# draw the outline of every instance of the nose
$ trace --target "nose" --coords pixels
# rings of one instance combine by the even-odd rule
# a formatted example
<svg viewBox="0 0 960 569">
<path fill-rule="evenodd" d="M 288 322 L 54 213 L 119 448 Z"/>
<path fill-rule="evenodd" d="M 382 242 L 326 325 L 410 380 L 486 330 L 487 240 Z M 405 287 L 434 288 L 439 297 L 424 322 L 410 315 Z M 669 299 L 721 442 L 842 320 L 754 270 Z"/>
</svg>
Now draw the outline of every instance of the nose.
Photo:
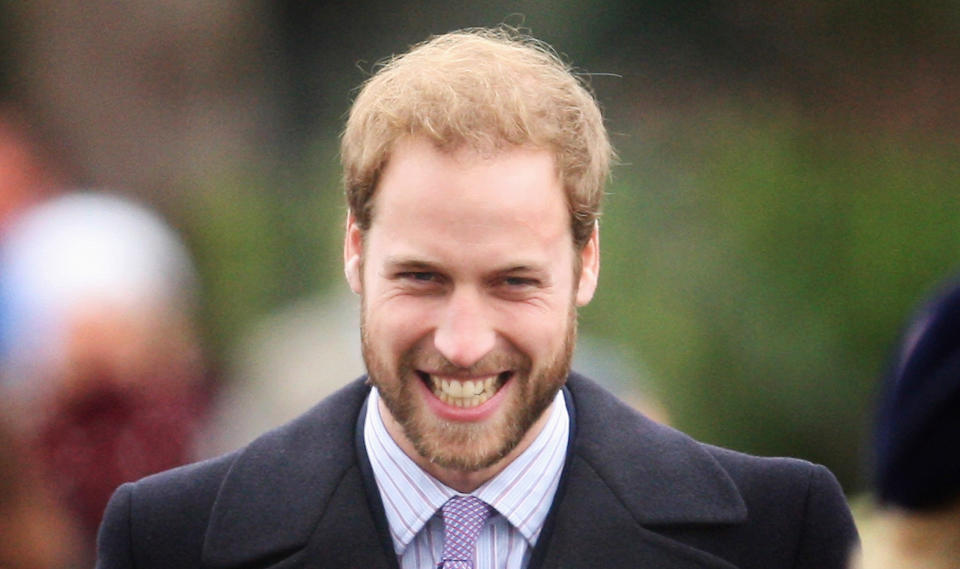
<svg viewBox="0 0 960 569">
<path fill-rule="evenodd" d="M 490 320 L 481 293 L 470 290 L 456 290 L 448 298 L 434 333 L 434 344 L 436 349 L 451 363 L 464 368 L 469 367 L 476 363 L 494 348 L 496 341 L 496 332 Z"/>
</svg>

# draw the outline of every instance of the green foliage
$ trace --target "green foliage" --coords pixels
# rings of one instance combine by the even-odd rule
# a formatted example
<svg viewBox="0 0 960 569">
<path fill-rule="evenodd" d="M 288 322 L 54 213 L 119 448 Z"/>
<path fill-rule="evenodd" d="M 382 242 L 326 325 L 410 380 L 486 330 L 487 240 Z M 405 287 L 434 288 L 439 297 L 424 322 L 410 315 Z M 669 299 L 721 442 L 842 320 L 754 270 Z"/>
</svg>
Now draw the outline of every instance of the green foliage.
<svg viewBox="0 0 960 569">
<path fill-rule="evenodd" d="M 632 162 L 617 173 L 603 220 L 604 259 L 600 295 L 584 315 L 584 331 L 635 347 L 634 357 L 649 364 L 676 425 L 700 438 L 755 453 L 799 456 L 829 464 L 848 486 L 856 485 L 862 457 L 858 448 L 868 426 L 874 387 L 908 312 L 934 285 L 960 267 L 960 215 L 956 148 L 886 135 L 839 132 L 828 125 L 810 126 L 791 114 L 766 114 L 715 110 L 667 121 L 675 126 L 620 152 Z"/>
<path fill-rule="evenodd" d="M 250 170 L 233 176 L 209 180 L 206 186 L 191 194 L 180 216 L 197 259 L 203 281 L 205 320 L 212 351 L 221 352 L 230 347 L 250 324 L 284 303 L 323 288 L 342 274 L 340 246 L 345 213 L 334 153 L 323 147 L 313 154 L 320 159 L 310 173 Z"/>
</svg>

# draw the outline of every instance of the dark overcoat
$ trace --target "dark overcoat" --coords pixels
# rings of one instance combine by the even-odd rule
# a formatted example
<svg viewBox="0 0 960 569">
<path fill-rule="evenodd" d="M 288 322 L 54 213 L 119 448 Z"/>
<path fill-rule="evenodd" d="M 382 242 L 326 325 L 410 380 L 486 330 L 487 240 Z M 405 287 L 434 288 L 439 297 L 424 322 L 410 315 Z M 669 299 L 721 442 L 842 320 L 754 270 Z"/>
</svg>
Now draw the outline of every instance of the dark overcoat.
<svg viewBox="0 0 960 569">
<path fill-rule="evenodd" d="M 833 475 L 826 468 L 796 459 L 759 458 L 699 443 L 675 430 L 650 421 L 586 378 L 572 374 L 564 390 L 573 428 L 560 487 L 531 562 L 531 568 L 770 569 L 843 569 L 857 536 L 846 501 Z M 99 536 L 98 569 L 397 568 L 381 503 L 362 444 L 362 415 L 369 388 L 361 378 L 329 397 L 295 421 L 266 434 L 235 453 L 162 473 L 120 487 L 109 502 Z"/>
</svg>

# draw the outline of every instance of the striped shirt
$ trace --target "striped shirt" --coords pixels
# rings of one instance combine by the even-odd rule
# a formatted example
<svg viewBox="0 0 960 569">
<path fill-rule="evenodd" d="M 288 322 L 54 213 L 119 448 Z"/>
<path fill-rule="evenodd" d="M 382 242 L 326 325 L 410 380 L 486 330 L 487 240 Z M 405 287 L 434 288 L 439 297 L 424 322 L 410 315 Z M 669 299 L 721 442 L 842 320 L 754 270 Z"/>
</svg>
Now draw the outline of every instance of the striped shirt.
<svg viewBox="0 0 960 569">
<path fill-rule="evenodd" d="M 493 507 L 494 511 L 479 534 L 477 545 L 476 569 L 520 569 L 526 566 L 539 536 L 556 491 L 565 458 L 569 429 L 569 418 L 562 393 L 558 393 L 547 412 L 551 414 L 544 428 L 529 447 L 494 477 L 471 493 Z M 443 484 L 421 469 L 400 448 L 388 433 L 379 412 L 379 392 L 374 388 L 370 393 L 364 427 L 364 438 L 366 449 L 385 510 L 394 548 L 403 569 L 419 569 L 436 566 L 440 561 L 443 543 L 443 523 L 439 509 L 451 497 L 462 494 Z"/>
</svg>

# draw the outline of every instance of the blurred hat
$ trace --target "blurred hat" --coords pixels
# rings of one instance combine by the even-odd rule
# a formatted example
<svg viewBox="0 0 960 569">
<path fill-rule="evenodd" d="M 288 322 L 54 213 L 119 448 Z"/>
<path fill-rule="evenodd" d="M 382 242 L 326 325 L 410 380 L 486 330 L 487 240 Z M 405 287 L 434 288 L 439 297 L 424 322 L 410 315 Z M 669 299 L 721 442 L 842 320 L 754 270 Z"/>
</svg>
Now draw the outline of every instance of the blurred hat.
<svg viewBox="0 0 960 569">
<path fill-rule="evenodd" d="M 2 237 L 0 245 L 0 384 L 26 380 L 32 377 L 31 368 L 58 355 L 68 319 L 72 311 L 83 307 L 109 305 L 125 311 L 153 305 L 170 309 L 190 306 L 195 292 L 196 278 L 189 254 L 174 231 L 154 212 L 124 197 L 106 192 L 76 192 L 46 201 L 24 212 Z"/>
<path fill-rule="evenodd" d="M 904 337 L 891 374 L 885 380 L 881 396 L 875 439 L 875 479 L 878 496 L 883 503 L 913 510 L 929 510 L 949 504 L 960 496 L 960 280 L 926 304 L 913 320 Z"/>
</svg>

